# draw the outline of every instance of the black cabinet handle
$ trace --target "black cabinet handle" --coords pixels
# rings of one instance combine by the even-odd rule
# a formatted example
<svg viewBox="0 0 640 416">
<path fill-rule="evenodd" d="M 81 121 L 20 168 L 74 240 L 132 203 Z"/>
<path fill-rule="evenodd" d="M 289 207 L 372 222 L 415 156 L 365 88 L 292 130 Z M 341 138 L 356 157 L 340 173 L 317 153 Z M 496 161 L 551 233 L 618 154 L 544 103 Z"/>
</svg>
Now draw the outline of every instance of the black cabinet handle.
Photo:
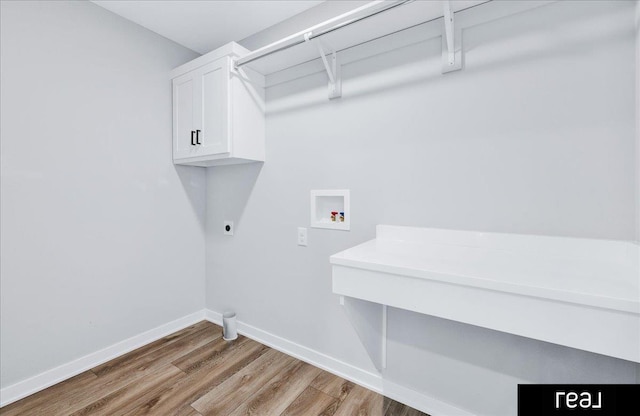
<svg viewBox="0 0 640 416">
<path fill-rule="evenodd" d="M 196 132 L 192 130 L 191 133 L 191 144 L 193 147 L 196 143 L 194 141 L 194 134 Z"/>
<path fill-rule="evenodd" d="M 196 130 L 196 144 L 201 145 L 201 144 L 200 140 L 199 135 L 201 131 L 202 130 Z"/>
</svg>

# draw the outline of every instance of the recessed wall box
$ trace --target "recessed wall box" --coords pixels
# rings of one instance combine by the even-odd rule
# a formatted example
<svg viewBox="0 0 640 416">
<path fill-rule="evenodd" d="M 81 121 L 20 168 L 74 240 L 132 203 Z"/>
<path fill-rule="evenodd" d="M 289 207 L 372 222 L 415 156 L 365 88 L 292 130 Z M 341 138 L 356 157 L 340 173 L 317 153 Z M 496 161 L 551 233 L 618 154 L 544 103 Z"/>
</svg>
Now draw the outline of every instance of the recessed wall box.
<svg viewBox="0 0 640 416">
<path fill-rule="evenodd" d="M 311 190 L 311 197 L 310 201 L 311 211 L 310 225 L 314 228 L 322 228 L 349 231 L 351 218 L 350 211 L 350 191 L 344 189 L 340 190 Z"/>
</svg>

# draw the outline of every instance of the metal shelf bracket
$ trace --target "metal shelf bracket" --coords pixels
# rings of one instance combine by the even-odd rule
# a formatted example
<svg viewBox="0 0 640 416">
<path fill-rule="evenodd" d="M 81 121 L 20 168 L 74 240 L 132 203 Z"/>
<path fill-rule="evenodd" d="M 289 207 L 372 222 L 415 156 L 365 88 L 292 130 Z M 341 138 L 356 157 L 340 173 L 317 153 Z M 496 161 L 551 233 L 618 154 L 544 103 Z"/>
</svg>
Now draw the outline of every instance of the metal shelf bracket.
<svg viewBox="0 0 640 416">
<path fill-rule="evenodd" d="M 444 14 L 443 18 L 444 22 L 443 26 L 442 47 L 442 72 L 445 73 L 462 69 L 462 29 L 455 26 L 454 17 L 454 13 L 451 8 L 451 2 L 448 0 L 443 0 L 443 8 Z"/>
<path fill-rule="evenodd" d="M 330 52 L 329 60 L 326 55 L 323 43 L 320 38 L 317 38 L 312 40 L 316 45 L 329 79 L 328 88 L 328 95 L 329 99 L 341 98 L 342 92 L 342 83 L 340 69 L 340 65 L 338 61 L 337 53 L 333 48 L 329 48 Z M 312 31 L 304 35 L 305 42 L 311 42 Z"/>
</svg>

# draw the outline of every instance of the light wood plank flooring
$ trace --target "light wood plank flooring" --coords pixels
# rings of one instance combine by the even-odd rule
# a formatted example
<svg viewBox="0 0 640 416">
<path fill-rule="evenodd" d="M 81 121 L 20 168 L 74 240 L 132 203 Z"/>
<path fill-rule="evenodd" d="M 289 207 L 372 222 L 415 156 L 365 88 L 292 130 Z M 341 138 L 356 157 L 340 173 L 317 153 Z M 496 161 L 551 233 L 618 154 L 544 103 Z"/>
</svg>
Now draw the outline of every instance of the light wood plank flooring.
<svg viewBox="0 0 640 416">
<path fill-rule="evenodd" d="M 156 415 L 197 416 L 213 415 L 352 416 L 417 416 L 425 414 L 384 397 L 301 361 L 243 337 L 228 343 L 222 339 L 221 328 L 208 322 L 203 321 L 124 355 L 19 401 L 0 409 L 1 416 L 24 415 L 109 415 Z"/>
</svg>

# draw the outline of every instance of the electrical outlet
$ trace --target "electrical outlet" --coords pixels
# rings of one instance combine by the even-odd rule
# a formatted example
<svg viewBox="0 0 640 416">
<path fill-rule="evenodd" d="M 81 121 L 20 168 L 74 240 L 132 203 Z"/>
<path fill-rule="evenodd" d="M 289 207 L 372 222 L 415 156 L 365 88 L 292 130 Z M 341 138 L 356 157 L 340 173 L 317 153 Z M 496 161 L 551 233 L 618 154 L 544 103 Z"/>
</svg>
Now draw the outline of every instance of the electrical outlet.
<svg viewBox="0 0 640 416">
<path fill-rule="evenodd" d="M 303 227 L 298 227 L 297 232 L 298 237 L 297 238 L 297 244 L 300 246 L 307 246 L 307 240 L 308 242 L 307 235 L 307 228 Z"/>
<path fill-rule="evenodd" d="M 233 221 L 224 221 L 224 235 L 231 235 L 231 237 L 234 233 L 234 225 Z"/>
</svg>

